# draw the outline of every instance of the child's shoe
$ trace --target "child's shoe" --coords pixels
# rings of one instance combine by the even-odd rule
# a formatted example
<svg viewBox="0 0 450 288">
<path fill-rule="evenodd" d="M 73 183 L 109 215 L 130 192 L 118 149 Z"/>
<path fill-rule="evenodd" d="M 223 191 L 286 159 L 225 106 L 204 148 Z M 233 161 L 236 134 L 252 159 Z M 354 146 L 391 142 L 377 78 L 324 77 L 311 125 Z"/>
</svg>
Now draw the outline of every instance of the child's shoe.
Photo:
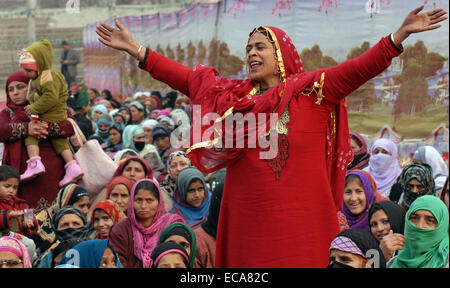
<svg viewBox="0 0 450 288">
<path fill-rule="evenodd" d="M 66 172 L 64 178 L 59 182 L 59 186 L 62 187 L 70 183 L 75 183 L 80 179 L 81 179 L 84 174 L 81 168 L 76 160 L 72 160 L 74 161 L 71 161 L 65 165 L 65 170 Z"/>
<path fill-rule="evenodd" d="M 28 181 L 44 173 L 45 173 L 45 168 L 41 160 L 41 157 L 37 156 L 37 157 L 30 158 L 27 162 L 27 169 L 22 175 L 21 173 L 20 180 L 23 181 Z"/>
</svg>

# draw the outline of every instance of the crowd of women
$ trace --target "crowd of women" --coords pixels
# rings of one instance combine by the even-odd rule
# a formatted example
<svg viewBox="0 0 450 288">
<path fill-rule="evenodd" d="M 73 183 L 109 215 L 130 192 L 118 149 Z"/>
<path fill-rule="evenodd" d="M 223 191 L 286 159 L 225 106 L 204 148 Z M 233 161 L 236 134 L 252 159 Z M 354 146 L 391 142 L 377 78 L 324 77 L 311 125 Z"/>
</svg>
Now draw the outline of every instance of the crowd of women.
<svg viewBox="0 0 450 288">
<path fill-rule="evenodd" d="M 52 175 L 45 174 L 30 181 L 14 185 L 8 183 L 25 167 L 22 140 L 28 134 L 46 134 L 70 137 L 72 149 L 76 152 L 81 146 L 73 135 L 73 127 L 67 123 L 60 123 L 58 127 L 43 127 L 21 116 L 28 80 L 22 72 L 16 72 L 9 77 L 6 89 L 8 98 L 7 109 L 1 112 L 1 141 L 5 142 L 4 158 L 0 172 L 0 202 L 2 213 L 0 247 L 1 267 L 117 267 L 214 267 L 217 228 L 226 169 L 206 175 L 194 167 L 183 149 L 172 148 L 170 140 L 171 132 L 178 127 L 190 128 L 189 100 L 172 92 L 163 97 L 156 91 L 152 93 L 137 93 L 120 104 L 106 89 L 101 94 L 94 88 L 73 87 L 70 102 L 73 117 L 87 138 L 99 142 L 105 153 L 119 165 L 106 189 L 106 198 L 90 206 L 90 195 L 83 187 L 72 183 L 61 188 L 57 186 L 63 165 L 51 149 L 43 150 L 44 160 L 51 164 Z M 355 159 L 348 165 L 343 196 L 343 209 L 338 214 L 341 231 L 330 244 L 329 267 L 448 267 L 448 167 L 437 150 L 431 146 L 423 146 L 416 151 L 411 163 L 402 168 L 399 164 L 397 146 L 389 139 L 378 139 L 368 148 L 365 138 L 357 132 L 351 132 L 349 137 Z M 33 224 L 26 226 L 23 211 L 27 208 L 34 208 Z M 375 264 L 369 251 L 377 251 L 380 260 Z"/>
<path fill-rule="evenodd" d="M 103 150 L 98 152 L 118 164 L 115 172 L 104 188 L 106 192 L 103 198 L 93 200 L 86 187 L 73 183 L 59 187 L 65 163 L 55 152 L 48 139 L 57 137 L 68 138 L 74 153 L 84 144 L 78 141 L 71 121 L 52 123 L 30 120 L 25 112 L 29 79 L 23 71 L 11 74 L 6 82 L 7 108 L 0 112 L 0 141 L 5 143 L 4 157 L 0 169 L 0 267 L 156 268 L 161 267 L 323 267 L 440 268 L 449 266 L 449 220 L 448 167 L 437 150 L 430 146 L 419 147 L 409 165 L 399 166 L 397 146 L 388 139 L 377 139 L 369 148 L 364 137 L 354 131 L 349 134 L 345 97 L 364 83 L 386 69 L 403 50 L 401 43 L 411 34 L 440 28 L 436 24 L 447 19 L 445 10 L 437 9 L 421 13 L 423 5 L 409 13 L 398 30 L 384 37 L 364 54 L 331 68 L 305 72 L 297 51 L 288 35 L 276 27 L 259 26 L 250 33 L 246 48 L 246 57 L 249 79 L 231 80 L 221 77 L 214 68 L 200 65 L 194 68 L 186 67 L 135 42 L 127 29 L 116 20 L 117 29 L 103 23 L 96 28 L 99 40 L 107 46 L 124 51 L 139 60 L 139 67 L 175 89 L 163 97 L 158 91 L 137 93 L 119 103 L 107 89 L 100 94 L 95 88 L 73 87 L 68 102 L 72 116 L 87 139 L 98 142 Z M 232 113 L 266 113 L 276 111 L 279 115 L 273 132 L 278 134 L 279 149 L 273 159 L 261 160 L 257 149 L 238 148 L 216 149 L 208 148 L 210 141 L 199 143 L 187 153 L 172 142 L 191 129 L 191 105 L 202 105 L 201 117 L 211 112 L 223 115 L 216 123 Z M 48 172 L 25 182 L 20 177 L 27 167 L 28 156 L 23 141 L 28 135 L 39 139 L 40 156 Z M 222 139 L 226 133 L 248 142 L 252 136 L 249 126 L 230 131 L 214 128 Z M 213 128 L 206 124 L 201 131 Z M 182 131 L 173 138 L 175 130 Z"/>
</svg>

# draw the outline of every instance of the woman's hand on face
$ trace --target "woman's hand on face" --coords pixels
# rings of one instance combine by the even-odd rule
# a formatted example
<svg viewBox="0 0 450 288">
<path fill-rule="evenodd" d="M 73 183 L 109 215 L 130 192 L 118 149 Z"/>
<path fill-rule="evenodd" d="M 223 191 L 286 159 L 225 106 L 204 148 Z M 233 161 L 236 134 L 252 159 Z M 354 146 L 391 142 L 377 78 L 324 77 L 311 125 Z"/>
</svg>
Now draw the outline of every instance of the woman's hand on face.
<svg viewBox="0 0 450 288">
<path fill-rule="evenodd" d="M 443 8 L 436 9 L 426 12 L 418 13 L 424 8 L 424 4 L 409 13 L 398 30 L 393 34 L 395 45 L 399 46 L 403 40 L 407 38 L 410 34 L 414 33 L 418 33 L 422 32 L 436 29 L 442 26 L 436 24 L 445 20 L 449 17 L 446 16 L 447 12 L 442 9 Z"/>
<path fill-rule="evenodd" d="M 32 121 L 30 121 L 28 125 L 28 135 L 35 137 L 39 139 L 44 139 L 47 137 L 48 133 L 48 123 L 47 123 L 43 121 L 39 121 L 35 123 Z"/>
</svg>

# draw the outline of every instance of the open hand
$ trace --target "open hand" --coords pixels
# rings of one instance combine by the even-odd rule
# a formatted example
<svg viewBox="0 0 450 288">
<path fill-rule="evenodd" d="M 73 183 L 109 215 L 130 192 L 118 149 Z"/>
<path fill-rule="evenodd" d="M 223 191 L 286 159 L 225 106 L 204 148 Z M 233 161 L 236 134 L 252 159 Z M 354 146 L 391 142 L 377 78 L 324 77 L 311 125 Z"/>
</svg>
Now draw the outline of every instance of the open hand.
<svg viewBox="0 0 450 288">
<path fill-rule="evenodd" d="M 124 26 L 117 20 L 114 21 L 119 30 L 115 29 L 112 27 L 104 23 L 97 27 L 96 33 L 100 36 L 99 41 L 105 45 L 112 48 L 123 51 L 130 52 L 135 42 L 132 37 L 128 29 Z"/>
</svg>

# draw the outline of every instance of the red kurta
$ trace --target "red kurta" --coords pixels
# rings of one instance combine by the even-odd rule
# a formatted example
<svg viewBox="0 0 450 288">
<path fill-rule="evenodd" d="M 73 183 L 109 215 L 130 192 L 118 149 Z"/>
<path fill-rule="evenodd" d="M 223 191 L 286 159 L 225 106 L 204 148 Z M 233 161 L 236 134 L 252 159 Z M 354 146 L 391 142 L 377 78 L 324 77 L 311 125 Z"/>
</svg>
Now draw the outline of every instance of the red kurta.
<svg viewBox="0 0 450 288">
<path fill-rule="evenodd" d="M 320 104 L 315 104 L 317 96 L 314 92 L 308 96 L 302 95 L 291 98 L 288 108 L 290 119 L 287 125 L 288 157 L 278 179 L 266 160 L 261 160 L 258 148 L 246 150 L 242 157 L 227 167 L 227 172 L 218 227 L 215 267 L 327 267 L 330 243 L 340 230 L 337 218 L 338 205 L 342 205 L 342 195 L 335 199 L 331 190 L 330 176 L 333 172 L 328 171 L 327 156 L 327 131 L 331 113 L 338 102 L 367 81 L 380 73 L 390 65 L 391 59 L 401 53 L 385 37 L 376 45 L 360 57 L 345 62 L 335 67 L 317 70 L 314 80 L 319 82 L 321 74 L 325 71 L 325 79 L 322 91 L 325 97 Z M 191 97 L 196 97 L 189 94 L 190 88 L 187 79 L 192 70 L 165 57 L 151 51 L 146 60 L 140 67 L 151 73 L 154 78 L 168 84 L 173 88 Z"/>
</svg>

